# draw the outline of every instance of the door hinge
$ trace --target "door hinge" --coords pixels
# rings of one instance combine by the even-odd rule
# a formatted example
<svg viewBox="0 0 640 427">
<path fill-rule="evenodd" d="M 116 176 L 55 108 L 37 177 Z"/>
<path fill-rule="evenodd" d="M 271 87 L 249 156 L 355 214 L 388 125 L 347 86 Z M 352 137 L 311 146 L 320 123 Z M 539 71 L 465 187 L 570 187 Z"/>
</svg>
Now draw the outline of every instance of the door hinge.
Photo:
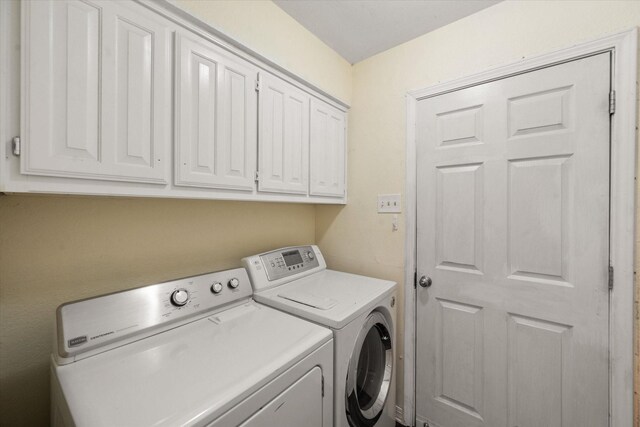
<svg viewBox="0 0 640 427">
<path fill-rule="evenodd" d="M 262 88 L 262 81 L 261 76 L 259 73 L 258 76 L 256 80 L 255 89 L 258 92 L 260 92 Z"/>
<path fill-rule="evenodd" d="M 17 136 L 12 139 L 12 151 L 15 156 L 20 156 L 21 152 L 21 141 L 19 136 Z"/>
<path fill-rule="evenodd" d="M 325 395 L 325 383 L 324 376 L 322 376 L 321 381 L 321 392 L 323 398 Z"/>
<path fill-rule="evenodd" d="M 608 271 L 608 289 L 611 291 L 613 289 L 614 277 L 614 267 L 610 265 L 609 264 Z"/>
<path fill-rule="evenodd" d="M 254 179 L 257 184 L 259 181 L 259 171 L 256 171 L 255 173 L 255 177 Z"/>
<path fill-rule="evenodd" d="M 609 94 L 609 111 L 610 115 L 613 115 L 615 113 L 616 105 L 616 93 L 615 91 L 611 91 Z"/>
</svg>

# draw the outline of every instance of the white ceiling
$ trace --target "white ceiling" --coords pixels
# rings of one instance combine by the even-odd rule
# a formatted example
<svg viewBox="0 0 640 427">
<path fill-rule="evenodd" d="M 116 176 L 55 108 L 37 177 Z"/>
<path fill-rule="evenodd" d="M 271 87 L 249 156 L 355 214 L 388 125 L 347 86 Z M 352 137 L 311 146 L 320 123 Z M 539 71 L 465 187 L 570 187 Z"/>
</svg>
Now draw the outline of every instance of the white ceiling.
<svg viewBox="0 0 640 427">
<path fill-rule="evenodd" d="M 502 0 L 272 0 L 282 9 L 352 64 L 467 16 L 497 3 Z"/>
</svg>

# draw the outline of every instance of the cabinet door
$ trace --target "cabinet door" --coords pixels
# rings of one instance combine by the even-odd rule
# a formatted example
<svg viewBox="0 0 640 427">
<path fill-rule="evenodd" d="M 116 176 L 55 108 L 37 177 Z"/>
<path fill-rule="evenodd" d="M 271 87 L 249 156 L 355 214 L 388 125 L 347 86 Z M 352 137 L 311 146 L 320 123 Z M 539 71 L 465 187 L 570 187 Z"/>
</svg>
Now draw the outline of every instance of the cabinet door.
<svg viewBox="0 0 640 427">
<path fill-rule="evenodd" d="M 257 69 L 239 58 L 233 58 L 211 43 L 194 35 L 178 34 L 176 41 L 177 72 L 176 77 L 176 121 L 177 133 L 176 156 L 176 185 L 188 186 L 253 190 L 255 183 L 257 140 L 257 95 L 255 89 Z"/>
<path fill-rule="evenodd" d="M 346 124 L 345 113 L 319 100 L 313 99 L 311 103 L 311 112 L 310 125 L 311 129 L 310 142 L 310 194 L 321 196 L 335 196 L 340 197 L 344 196 L 345 188 Z"/>
<path fill-rule="evenodd" d="M 24 150 L 21 166 L 23 174 L 129 181 L 164 182 L 165 149 L 170 134 L 166 124 L 170 118 L 170 56 L 168 30 L 163 21 L 147 18 L 140 5 L 111 2 L 69 0 L 23 1 L 23 57 L 22 134 Z"/>
<path fill-rule="evenodd" d="M 309 137 L 309 95 L 278 78 L 265 73 L 260 73 L 261 85 L 259 100 L 259 190 L 270 192 L 304 194 L 308 194 L 308 159 Z"/>
<path fill-rule="evenodd" d="M 171 142 L 171 43 L 169 30 L 161 17 L 136 4 L 114 1 L 114 8 L 105 8 L 104 20 L 105 48 L 102 65 L 103 73 L 102 79 L 104 104 L 103 118 L 104 156 L 115 177 L 127 177 L 131 180 L 158 182 L 167 182 L 166 177 L 170 169 L 169 160 L 166 155 Z"/>
</svg>

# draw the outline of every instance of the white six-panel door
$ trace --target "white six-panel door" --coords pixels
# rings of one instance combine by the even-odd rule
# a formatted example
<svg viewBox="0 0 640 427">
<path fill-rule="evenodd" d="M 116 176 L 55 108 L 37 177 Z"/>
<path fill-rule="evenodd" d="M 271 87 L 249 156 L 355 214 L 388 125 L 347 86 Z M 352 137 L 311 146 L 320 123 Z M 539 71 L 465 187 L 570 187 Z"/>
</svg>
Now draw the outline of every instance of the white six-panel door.
<svg viewBox="0 0 640 427">
<path fill-rule="evenodd" d="M 607 53 L 417 101 L 417 273 L 432 278 L 432 286 L 417 289 L 416 417 L 419 425 L 427 420 L 431 426 L 450 427 L 600 427 L 608 425 L 608 329 L 609 119 L 610 57 Z"/>
<path fill-rule="evenodd" d="M 255 88 L 258 73 L 255 67 L 239 58 L 232 58 L 210 42 L 196 36 L 179 33 L 176 38 L 176 123 L 177 127 L 176 156 L 176 185 L 252 190 L 254 186 L 257 146 L 257 96 Z"/>
<path fill-rule="evenodd" d="M 171 84 L 170 32 L 165 20 L 145 14 L 139 5 L 128 3 L 68 0 L 21 3 L 24 16 L 23 39 L 23 101 L 22 134 L 25 148 L 21 166 L 22 173 L 83 178 L 165 183 L 168 168 L 165 149 L 170 142 Z"/>
<path fill-rule="evenodd" d="M 309 108 L 310 96 L 294 86 L 276 77 L 266 73 L 260 73 L 261 85 L 259 99 L 259 190 L 271 192 L 308 194 L 309 146 Z"/>
<path fill-rule="evenodd" d="M 312 99 L 311 103 L 310 130 L 310 194 L 324 196 L 343 196 L 345 191 L 346 130 L 345 113 L 319 100 Z"/>
</svg>

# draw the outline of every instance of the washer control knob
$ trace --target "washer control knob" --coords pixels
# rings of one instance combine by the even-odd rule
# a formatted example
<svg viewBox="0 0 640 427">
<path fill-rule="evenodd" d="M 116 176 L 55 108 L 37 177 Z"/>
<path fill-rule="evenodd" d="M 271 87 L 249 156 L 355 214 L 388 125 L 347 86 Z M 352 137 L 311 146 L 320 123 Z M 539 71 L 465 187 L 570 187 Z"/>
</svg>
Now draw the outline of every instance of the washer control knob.
<svg viewBox="0 0 640 427">
<path fill-rule="evenodd" d="M 182 288 L 175 290 L 171 295 L 171 303 L 176 306 L 181 307 L 179 306 L 183 306 L 188 302 L 189 298 L 189 294 L 187 290 L 183 288 Z"/>
<path fill-rule="evenodd" d="M 307 254 L 307 258 L 308 256 L 309 260 L 313 260 L 315 257 L 314 253 L 312 252 L 314 251 L 308 251 Z"/>
<path fill-rule="evenodd" d="M 219 282 L 214 282 L 211 286 L 211 292 L 215 294 L 219 294 L 222 291 L 223 287 L 221 283 Z"/>
<path fill-rule="evenodd" d="M 236 289 L 239 285 L 240 283 L 238 279 L 237 278 L 233 278 L 229 280 L 228 285 L 231 289 Z"/>
</svg>

